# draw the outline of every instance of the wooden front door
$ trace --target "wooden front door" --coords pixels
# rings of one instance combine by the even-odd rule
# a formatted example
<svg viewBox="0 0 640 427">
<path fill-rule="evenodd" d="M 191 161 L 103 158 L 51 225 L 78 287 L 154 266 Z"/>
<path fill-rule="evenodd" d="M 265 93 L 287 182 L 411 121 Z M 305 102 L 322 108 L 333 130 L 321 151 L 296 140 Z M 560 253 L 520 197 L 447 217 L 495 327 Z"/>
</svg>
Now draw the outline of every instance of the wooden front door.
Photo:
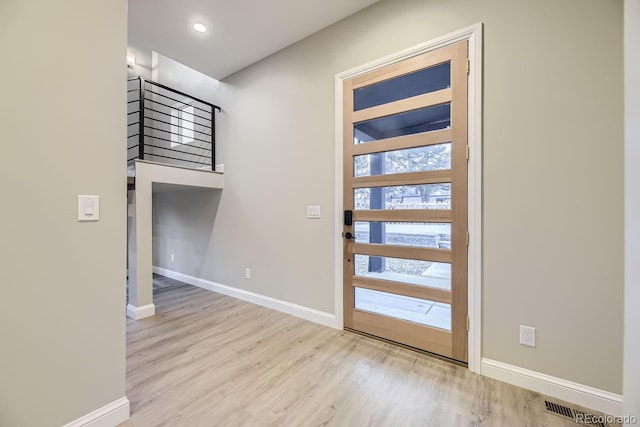
<svg viewBox="0 0 640 427">
<path fill-rule="evenodd" d="M 344 206 L 345 210 L 344 241 L 344 317 L 345 327 L 431 352 L 463 362 L 467 361 L 467 94 L 467 42 L 464 41 L 419 55 L 351 79 L 344 82 Z"/>
</svg>

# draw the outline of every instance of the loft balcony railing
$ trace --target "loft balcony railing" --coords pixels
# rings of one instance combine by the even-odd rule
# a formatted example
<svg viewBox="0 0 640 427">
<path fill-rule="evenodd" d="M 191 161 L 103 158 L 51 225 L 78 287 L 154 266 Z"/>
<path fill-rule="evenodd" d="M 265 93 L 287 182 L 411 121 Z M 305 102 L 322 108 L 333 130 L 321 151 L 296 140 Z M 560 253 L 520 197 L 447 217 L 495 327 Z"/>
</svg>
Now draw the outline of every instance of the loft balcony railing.
<svg viewBox="0 0 640 427">
<path fill-rule="evenodd" d="M 127 95 L 128 116 L 127 125 L 127 159 L 130 166 L 135 159 L 151 161 L 196 169 L 215 171 L 215 110 L 220 111 L 220 107 L 155 82 L 138 77 L 128 80 Z"/>
</svg>

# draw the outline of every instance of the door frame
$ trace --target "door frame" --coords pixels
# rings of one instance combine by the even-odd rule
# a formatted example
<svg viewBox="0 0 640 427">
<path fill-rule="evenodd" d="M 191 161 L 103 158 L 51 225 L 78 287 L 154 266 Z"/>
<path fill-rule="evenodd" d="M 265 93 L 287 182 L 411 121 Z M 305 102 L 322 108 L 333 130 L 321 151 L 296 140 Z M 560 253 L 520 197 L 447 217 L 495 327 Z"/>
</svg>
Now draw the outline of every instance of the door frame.
<svg viewBox="0 0 640 427">
<path fill-rule="evenodd" d="M 468 139 L 469 151 L 468 174 L 468 228 L 469 232 L 468 261 L 468 315 L 470 320 L 468 335 L 468 368 L 473 372 L 480 373 L 481 346 L 481 322 L 482 214 L 482 35 L 483 27 L 481 22 L 471 26 L 340 73 L 335 76 L 335 201 L 334 250 L 335 312 L 336 328 L 344 329 L 343 292 L 343 240 L 342 236 L 343 222 L 343 81 L 430 51 L 462 41 L 468 41 L 468 55 L 470 63 L 468 86 Z"/>
</svg>

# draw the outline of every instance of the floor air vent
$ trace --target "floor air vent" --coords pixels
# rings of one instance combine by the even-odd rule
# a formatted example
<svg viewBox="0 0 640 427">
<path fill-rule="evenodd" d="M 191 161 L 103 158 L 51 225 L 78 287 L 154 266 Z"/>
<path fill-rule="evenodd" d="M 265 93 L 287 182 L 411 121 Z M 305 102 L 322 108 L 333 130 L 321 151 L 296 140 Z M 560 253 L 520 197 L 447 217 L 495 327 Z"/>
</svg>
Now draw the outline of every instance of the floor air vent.
<svg viewBox="0 0 640 427">
<path fill-rule="evenodd" d="M 563 405 L 545 400 L 545 405 L 547 412 L 569 419 L 579 424 L 600 427 L 607 427 L 605 424 L 599 421 L 592 421 L 599 418 L 593 415 L 578 411 Z"/>
</svg>

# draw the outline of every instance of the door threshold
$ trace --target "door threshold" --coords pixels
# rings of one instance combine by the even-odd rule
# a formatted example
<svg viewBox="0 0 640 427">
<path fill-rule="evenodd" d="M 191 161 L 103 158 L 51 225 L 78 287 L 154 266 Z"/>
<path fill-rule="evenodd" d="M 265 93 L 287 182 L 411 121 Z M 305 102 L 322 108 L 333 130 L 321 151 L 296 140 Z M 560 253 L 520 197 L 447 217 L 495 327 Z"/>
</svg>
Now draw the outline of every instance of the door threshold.
<svg viewBox="0 0 640 427">
<path fill-rule="evenodd" d="M 343 327 L 345 331 L 357 334 L 366 337 L 374 339 L 378 341 L 384 342 L 395 346 L 407 349 L 415 352 L 420 353 L 433 358 L 459 366 L 463 367 L 468 369 L 468 363 L 463 362 L 421 349 L 391 340 L 346 327 Z"/>
</svg>

